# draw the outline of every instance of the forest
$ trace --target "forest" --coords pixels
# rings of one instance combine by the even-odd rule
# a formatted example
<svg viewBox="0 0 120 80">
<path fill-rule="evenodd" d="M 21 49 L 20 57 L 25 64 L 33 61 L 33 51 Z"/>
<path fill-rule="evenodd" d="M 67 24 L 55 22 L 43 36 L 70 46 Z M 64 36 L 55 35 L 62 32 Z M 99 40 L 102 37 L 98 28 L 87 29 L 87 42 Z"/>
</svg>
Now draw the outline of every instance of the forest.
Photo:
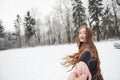
<svg viewBox="0 0 120 80">
<path fill-rule="evenodd" d="M 8 49 L 19 48 L 31 47 L 40 46 L 51 45 L 68 44 L 75 43 L 77 38 L 78 32 L 81 25 L 86 23 L 92 29 L 94 36 L 94 40 L 96 41 L 100 41 L 112 39 L 120 39 L 120 1 L 118 0 L 110 0 L 112 1 L 108 4 L 103 3 L 103 0 L 88 0 L 88 4 L 87 7 L 83 5 L 83 4 L 82 0 L 58 0 L 58 2 L 57 1 L 56 6 L 51 13 L 44 18 L 44 21 L 40 20 L 42 19 L 37 17 L 40 16 L 35 14 L 37 14 L 35 10 L 30 10 L 26 11 L 26 13 L 25 17 L 21 17 L 21 15 L 17 14 L 16 15 L 16 19 L 12 21 L 14 21 L 14 31 L 12 32 L 6 32 L 4 27 L 3 24 L 4 23 L 1 18 L 0 21 L 0 50 L 4 50 Z"/>
</svg>

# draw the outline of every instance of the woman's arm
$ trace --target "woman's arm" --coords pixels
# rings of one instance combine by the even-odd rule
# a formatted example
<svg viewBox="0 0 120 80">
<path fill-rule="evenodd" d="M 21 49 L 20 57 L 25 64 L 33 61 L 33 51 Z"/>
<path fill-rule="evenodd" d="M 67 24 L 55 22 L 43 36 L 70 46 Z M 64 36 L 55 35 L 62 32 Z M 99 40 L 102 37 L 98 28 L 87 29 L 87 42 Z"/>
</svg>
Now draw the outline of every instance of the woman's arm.
<svg viewBox="0 0 120 80">
<path fill-rule="evenodd" d="M 88 68 L 88 67 L 84 62 L 80 61 L 73 69 L 69 76 L 68 75 L 68 79 L 66 80 L 87 80 L 88 77 L 88 80 L 91 80 L 91 74 Z"/>
<path fill-rule="evenodd" d="M 91 80 L 92 79 L 90 71 L 86 63 L 82 61 L 80 61 L 76 66 L 78 72 L 77 72 L 79 77 L 81 78 L 82 75 L 82 78 L 85 78 L 81 80 L 87 80 L 88 77 L 88 80 Z"/>
</svg>

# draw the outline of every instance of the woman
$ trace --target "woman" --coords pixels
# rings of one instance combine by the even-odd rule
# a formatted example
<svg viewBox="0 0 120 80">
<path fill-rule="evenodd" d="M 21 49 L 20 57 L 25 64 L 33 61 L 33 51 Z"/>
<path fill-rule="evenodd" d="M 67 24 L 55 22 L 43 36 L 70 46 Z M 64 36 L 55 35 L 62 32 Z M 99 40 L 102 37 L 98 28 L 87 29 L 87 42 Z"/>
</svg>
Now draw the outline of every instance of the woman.
<svg viewBox="0 0 120 80">
<path fill-rule="evenodd" d="M 68 78 L 68 80 L 104 80 L 101 74 L 100 66 L 100 62 L 97 50 L 95 46 L 93 41 L 93 37 L 92 32 L 89 27 L 86 26 L 88 25 L 83 25 L 81 29 L 80 28 L 79 33 L 77 43 L 79 51 L 78 52 L 73 54 L 74 55 L 70 55 L 64 58 L 65 62 L 64 61 L 63 65 L 68 66 L 72 66 L 71 72 Z"/>
</svg>

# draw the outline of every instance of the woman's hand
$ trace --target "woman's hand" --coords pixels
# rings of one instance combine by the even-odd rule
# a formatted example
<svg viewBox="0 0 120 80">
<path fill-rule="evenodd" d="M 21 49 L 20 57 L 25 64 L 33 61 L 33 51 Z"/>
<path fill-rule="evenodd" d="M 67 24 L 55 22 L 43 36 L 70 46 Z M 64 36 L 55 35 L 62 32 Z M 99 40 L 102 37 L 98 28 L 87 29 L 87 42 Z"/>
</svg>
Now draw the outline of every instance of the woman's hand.
<svg viewBox="0 0 120 80">
<path fill-rule="evenodd" d="M 81 61 L 73 68 L 73 69 L 69 76 L 68 75 L 68 80 L 87 80 L 88 77 L 88 80 L 91 80 L 92 79 L 91 74 L 89 70 L 87 65 L 85 65 L 87 64 Z"/>
<path fill-rule="evenodd" d="M 91 74 L 87 65 L 85 65 L 87 64 L 81 61 L 74 67 L 76 67 L 78 76 L 80 77 L 81 75 L 85 77 L 87 76 L 88 80 L 91 80 L 92 79 Z"/>
</svg>

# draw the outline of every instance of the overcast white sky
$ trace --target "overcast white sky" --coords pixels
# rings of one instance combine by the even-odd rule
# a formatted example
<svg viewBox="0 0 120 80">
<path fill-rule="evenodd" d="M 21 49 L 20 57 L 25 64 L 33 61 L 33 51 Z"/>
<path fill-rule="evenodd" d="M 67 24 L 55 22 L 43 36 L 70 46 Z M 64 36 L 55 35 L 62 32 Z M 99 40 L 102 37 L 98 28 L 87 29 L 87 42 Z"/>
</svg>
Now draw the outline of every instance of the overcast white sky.
<svg viewBox="0 0 120 80">
<path fill-rule="evenodd" d="M 35 9 L 40 16 L 40 17 L 44 17 L 45 15 L 50 14 L 50 13 L 55 6 L 57 1 L 58 0 L 0 0 L 0 18 L 3 22 L 3 26 L 5 27 L 5 30 L 9 31 L 14 30 L 14 26 L 13 26 L 15 18 L 16 20 L 16 15 L 19 14 L 22 18 L 27 14 L 25 13 L 29 10 Z M 87 5 L 87 0 L 81 0 L 84 1 L 84 4 Z M 107 0 L 102 0 L 105 1 Z"/>
<path fill-rule="evenodd" d="M 15 18 L 16 20 L 16 15 L 18 14 L 23 18 L 26 14 L 27 11 L 33 9 L 37 10 L 38 14 L 39 12 L 41 16 L 43 16 L 49 14 L 52 9 L 54 6 L 56 2 L 56 0 L 0 0 L 0 18 L 3 22 L 3 26 L 5 27 L 5 30 L 9 30 L 9 31 L 14 29 L 13 25 Z"/>
</svg>

